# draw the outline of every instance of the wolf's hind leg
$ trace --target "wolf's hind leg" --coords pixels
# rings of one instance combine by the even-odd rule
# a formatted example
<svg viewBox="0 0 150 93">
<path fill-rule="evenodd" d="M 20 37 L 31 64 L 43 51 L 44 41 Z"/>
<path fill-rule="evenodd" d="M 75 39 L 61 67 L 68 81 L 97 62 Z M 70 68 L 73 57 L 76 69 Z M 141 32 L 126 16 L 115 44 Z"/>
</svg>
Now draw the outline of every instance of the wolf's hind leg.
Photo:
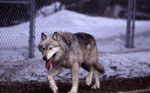
<svg viewBox="0 0 150 93">
<path fill-rule="evenodd" d="M 100 87 L 99 74 L 100 73 L 96 70 L 94 70 L 95 82 L 93 86 L 92 85 L 92 89 L 99 89 Z"/>
<path fill-rule="evenodd" d="M 80 66 L 82 66 L 82 68 L 89 72 L 87 77 L 86 78 L 86 85 L 90 86 L 92 82 L 92 78 L 93 76 L 94 70 L 93 66 L 92 66 L 88 64 L 84 63 Z"/>
<path fill-rule="evenodd" d="M 94 71 L 93 67 L 90 67 L 90 70 L 87 77 L 86 78 L 86 85 L 90 86 L 92 82 L 93 73 Z"/>
</svg>

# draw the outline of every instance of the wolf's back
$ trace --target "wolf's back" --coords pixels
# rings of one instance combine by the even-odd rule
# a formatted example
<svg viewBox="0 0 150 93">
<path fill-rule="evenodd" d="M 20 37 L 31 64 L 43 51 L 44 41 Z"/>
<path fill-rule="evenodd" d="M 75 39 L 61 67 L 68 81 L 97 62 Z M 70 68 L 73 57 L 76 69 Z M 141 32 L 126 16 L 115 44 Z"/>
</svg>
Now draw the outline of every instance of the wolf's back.
<svg viewBox="0 0 150 93">
<path fill-rule="evenodd" d="M 83 33 L 76 33 L 74 34 L 77 38 L 80 45 L 82 46 L 86 46 L 91 43 L 93 43 L 94 46 L 96 46 L 96 42 L 94 37 L 92 35 L 85 33 L 81 32 Z"/>
</svg>

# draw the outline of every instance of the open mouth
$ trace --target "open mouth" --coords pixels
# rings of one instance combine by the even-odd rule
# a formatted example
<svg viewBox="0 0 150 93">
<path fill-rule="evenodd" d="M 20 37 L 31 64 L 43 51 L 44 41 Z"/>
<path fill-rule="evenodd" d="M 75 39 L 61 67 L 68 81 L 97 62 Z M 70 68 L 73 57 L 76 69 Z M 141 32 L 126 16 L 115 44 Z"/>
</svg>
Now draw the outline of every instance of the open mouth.
<svg viewBox="0 0 150 93">
<path fill-rule="evenodd" d="M 51 67 L 52 62 L 52 58 L 48 60 L 47 59 L 45 66 L 45 67 L 47 70 L 48 72 Z"/>
<path fill-rule="evenodd" d="M 48 72 L 51 68 L 53 63 L 53 59 L 55 55 L 54 56 L 50 58 L 50 59 L 46 61 L 45 67 L 47 70 Z"/>
</svg>

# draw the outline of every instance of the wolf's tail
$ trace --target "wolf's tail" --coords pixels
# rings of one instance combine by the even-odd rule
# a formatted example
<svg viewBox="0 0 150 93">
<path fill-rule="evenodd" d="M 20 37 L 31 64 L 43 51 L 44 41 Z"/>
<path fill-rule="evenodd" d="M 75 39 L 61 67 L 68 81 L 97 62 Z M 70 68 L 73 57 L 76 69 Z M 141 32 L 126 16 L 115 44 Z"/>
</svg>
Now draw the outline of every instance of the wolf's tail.
<svg viewBox="0 0 150 93">
<path fill-rule="evenodd" d="M 102 65 L 97 62 L 93 65 L 94 69 L 95 69 L 100 73 L 104 73 L 105 71 L 104 72 L 104 67 Z"/>
</svg>

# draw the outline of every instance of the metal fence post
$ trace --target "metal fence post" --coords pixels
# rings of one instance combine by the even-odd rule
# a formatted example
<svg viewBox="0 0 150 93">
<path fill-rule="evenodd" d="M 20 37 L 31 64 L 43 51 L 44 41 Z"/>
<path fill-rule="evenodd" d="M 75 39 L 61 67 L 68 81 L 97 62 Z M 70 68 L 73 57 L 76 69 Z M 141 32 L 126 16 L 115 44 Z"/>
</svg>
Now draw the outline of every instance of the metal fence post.
<svg viewBox="0 0 150 93">
<path fill-rule="evenodd" d="M 33 58 L 34 57 L 34 53 L 35 41 L 35 0 L 30 0 L 30 24 L 29 37 L 29 58 Z"/>
<path fill-rule="evenodd" d="M 132 32 L 131 36 L 132 34 L 131 39 L 131 46 L 133 49 L 134 45 L 134 39 L 135 27 L 135 18 L 136 14 L 135 16 L 136 10 L 136 0 L 133 0 L 133 5 L 132 12 L 133 10 L 132 15 Z"/>
<path fill-rule="evenodd" d="M 136 9 L 136 0 L 128 0 L 128 12 L 127 25 L 126 38 L 126 47 L 129 48 L 133 48 L 134 46 L 134 39 L 135 25 L 135 19 L 136 13 L 135 15 Z"/>
<path fill-rule="evenodd" d="M 130 40 L 131 26 L 131 16 L 132 4 L 132 0 L 128 0 L 128 14 L 127 21 L 127 25 L 126 38 L 126 47 L 129 48 L 130 46 Z"/>
</svg>

